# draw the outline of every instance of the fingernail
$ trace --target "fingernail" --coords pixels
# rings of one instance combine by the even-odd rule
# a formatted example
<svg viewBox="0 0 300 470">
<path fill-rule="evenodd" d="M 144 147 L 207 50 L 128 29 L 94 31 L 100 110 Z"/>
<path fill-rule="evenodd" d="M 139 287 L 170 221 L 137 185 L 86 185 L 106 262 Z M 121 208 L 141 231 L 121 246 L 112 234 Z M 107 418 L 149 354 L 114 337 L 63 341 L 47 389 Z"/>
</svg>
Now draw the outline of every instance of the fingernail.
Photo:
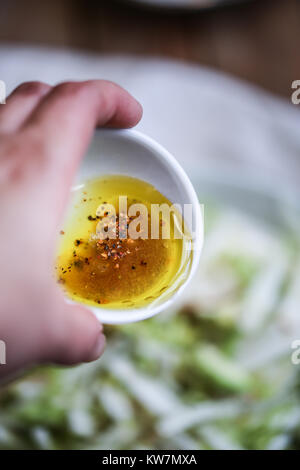
<svg viewBox="0 0 300 470">
<path fill-rule="evenodd" d="M 90 356 L 86 361 L 86 362 L 90 362 L 95 360 L 99 358 L 102 354 L 105 348 L 106 343 L 106 339 L 103 333 L 101 332 L 97 338 L 97 339 L 91 352 Z"/>
</svg>

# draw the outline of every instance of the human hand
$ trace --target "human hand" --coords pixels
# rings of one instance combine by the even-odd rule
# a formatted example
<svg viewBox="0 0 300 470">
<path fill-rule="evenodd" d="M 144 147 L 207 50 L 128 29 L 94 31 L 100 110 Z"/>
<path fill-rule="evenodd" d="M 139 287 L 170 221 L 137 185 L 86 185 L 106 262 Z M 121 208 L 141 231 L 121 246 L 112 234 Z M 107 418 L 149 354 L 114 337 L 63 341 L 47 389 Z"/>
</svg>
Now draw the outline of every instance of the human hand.
<svg viewBox="0 0 300 470">
<path fill-rule="evenodd" d="M 53 273 L 56 239 L 75 171 L 90 141 L 95 127 L 132 127 L 140 120 L 142 113 L 141 106 L 127 92 L 111 82 L 95 81 L 62 83 L 54 87 L 38 82 L 30 82 L 20 85 L 0 108 L 0 260 L 1 264 L 0 285 L 0 340 L 5 341 L 7 352 L 7 365 L 0 365 L 0 377 L 7 377 L 19 370 L 36 363 L 49 362 L 73 364 L 95 360 L 103 352 L 105 341 L 101 325 L 91 312 L 83 306 L 67 304 L 60 289 L 55 282 Z"/>
</svg>

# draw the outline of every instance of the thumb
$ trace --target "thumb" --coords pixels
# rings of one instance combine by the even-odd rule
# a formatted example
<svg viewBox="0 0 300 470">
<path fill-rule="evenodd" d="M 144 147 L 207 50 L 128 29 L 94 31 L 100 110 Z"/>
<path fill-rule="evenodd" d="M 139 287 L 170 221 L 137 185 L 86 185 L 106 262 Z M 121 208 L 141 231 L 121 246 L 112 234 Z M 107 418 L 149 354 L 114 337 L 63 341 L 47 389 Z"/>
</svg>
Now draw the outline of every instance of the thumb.
<svg viewBox="0 0 300 470">
<path fill-rule="evenodd" d="M 68 304 L 63 301 L 62 309 L 56 312 L 55 319 L 52 323 L 50 339 L 47 343 L 47 351 L 45 357 L 45 361 L 50 361 L 60 364 L 69 365 L 93 361 L 99 358 L 102 354 L 104 350 L 106 341 L 103 332 L 103 328 L 92 312 L 83 306 Z"/>
</svg>

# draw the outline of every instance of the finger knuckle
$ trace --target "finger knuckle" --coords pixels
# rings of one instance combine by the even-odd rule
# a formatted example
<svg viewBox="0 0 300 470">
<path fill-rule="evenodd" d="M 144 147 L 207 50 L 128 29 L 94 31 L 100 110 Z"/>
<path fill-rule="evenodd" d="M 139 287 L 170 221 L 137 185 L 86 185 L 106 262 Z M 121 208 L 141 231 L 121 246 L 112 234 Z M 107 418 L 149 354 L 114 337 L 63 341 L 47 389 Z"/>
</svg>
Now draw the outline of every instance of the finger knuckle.
<svg viewBox="0 0 300 470">
<path fill-rule="evenodd" d="M 81 94 L 85 91 L 86 87 L 86 83 L 84 82 L 64 82 L 56 86 L 56 91 L 62 95 L 65 96 L 74 97 L 74 98 Z"/>
<path fill-rule="evenodd" d="M 70 81 L 61 83 L 56 86 L 56 90 L 60 93 L 65 96 L 69 96 L 73 98 L 81 97 L 83 95 L 92 91 L 96 93 L 101 93 L 109 95 L 114 93 L 118 89 L 118 85 L 113 82 L 105 80 L 87 80 L 89 81 L 74 82 Z"/>
<path fill-rule="evenodd" d="M 25 95 L 32 96 L 36 95 L 40 95 L 46 92 L 51 87 L 45 83 L 38 81 L 29 81 L 23 83 L 17 87 L 15 91 L 19 93 L 20 92 Z"/>
</svg>

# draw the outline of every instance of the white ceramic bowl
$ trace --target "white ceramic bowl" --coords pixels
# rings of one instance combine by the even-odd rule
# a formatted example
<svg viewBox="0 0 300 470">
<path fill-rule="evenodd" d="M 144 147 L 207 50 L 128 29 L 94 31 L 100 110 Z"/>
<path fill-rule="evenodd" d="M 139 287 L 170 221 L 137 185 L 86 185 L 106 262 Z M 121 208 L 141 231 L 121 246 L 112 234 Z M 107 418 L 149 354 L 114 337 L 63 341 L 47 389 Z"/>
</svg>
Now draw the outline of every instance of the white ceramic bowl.
<svg viewBox="0 0 300 470">
<path fill-rule="evenodd" d="M 189 281 L 193 276 L 198 266 L 203 243 L 203 214 L 195 191 L 187 175 L 173 156 L 160 145 L 150 138 L 136 131 L 130 130 L 97 130 L 86 155 L 82 162 L 77 178 L 76 184 L 98 176 L 111 174 L 126 175 L 138 178 L 150 183 L 172 202 L 182 205 L 187 204 L 192 204 L 192 214 L 191 223 L 187 222 L 188 230 L 194 234 L 193 242 L 194 248 L 191 263 L 187 277 L 181 285 L 167 298 L 159 298 L 146 306 L 140 308 L 119 310 L 100 307 L 90 307 L 93 312 L 102 323 L 111 324 L 122 324 L 142 320 L 157 314 L 171 306 L 178 298 Z"/>
</svg>

